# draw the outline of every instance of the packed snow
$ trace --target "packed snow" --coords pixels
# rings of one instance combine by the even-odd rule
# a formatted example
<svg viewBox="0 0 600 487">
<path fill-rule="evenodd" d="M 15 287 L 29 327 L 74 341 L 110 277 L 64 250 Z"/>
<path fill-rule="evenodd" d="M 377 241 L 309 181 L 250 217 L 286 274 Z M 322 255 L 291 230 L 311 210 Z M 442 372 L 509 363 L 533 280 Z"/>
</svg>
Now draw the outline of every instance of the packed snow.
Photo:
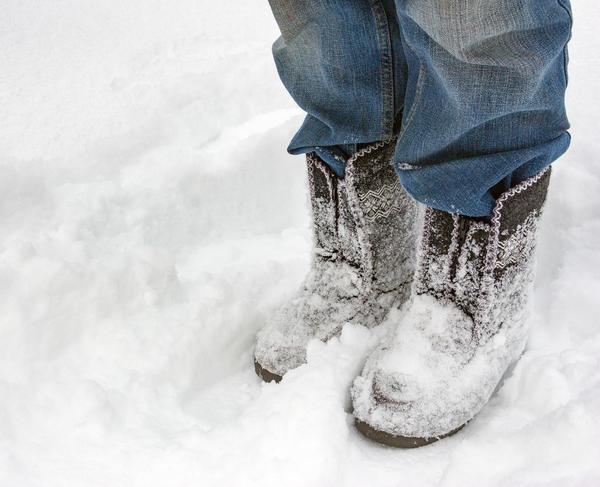
<svg viewBox="0 0 600 487">
<path fill-rule="evenodd" d="M 572 43 L 568 107 L 573 129 L 573 147 L 555 166 L 540 238 L 532 333 L 524 356 L 480 415 L 455 436 L 418 450 L 402 451 L 375 445 L 354 431 L 349 387 L 385 329 L 347 325 L 338 339 L 309 344 L 308 363 L 289 373 L 279 385 L 261 383 L 252 367 L 252 341 L 269 313 L 293 294 L 309 267 L 310 238 L 305 167 L 301 158 L 288 156 L 284 149 L 302 116 L 280 84 L 269 51 L 278 31 L 265 2 L 189 0 L 62 1 L 3 0 L 0 29 L 0 487 L 299 486 L 600 486 L 600 326 L 597 309 L 600 286 L 600 163 L 597 125 L 600 73 L 600 15 L 594 0 L 574 0 L 575 31 Z"/>
</svg>

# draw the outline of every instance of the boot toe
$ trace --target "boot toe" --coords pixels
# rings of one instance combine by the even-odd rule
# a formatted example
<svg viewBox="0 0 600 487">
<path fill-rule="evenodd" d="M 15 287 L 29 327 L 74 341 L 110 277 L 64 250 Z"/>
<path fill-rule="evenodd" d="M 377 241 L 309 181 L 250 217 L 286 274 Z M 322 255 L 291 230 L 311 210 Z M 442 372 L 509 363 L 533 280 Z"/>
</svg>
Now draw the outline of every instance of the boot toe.
<svg viewBox="0 0 600 487">
<path fill-rule="evenodd" d="M 255 369 L 258 375 L 264 380 L 268 382 L 274 381 L 279 382 L 285 373 L 301 365 L 305 362 L 305 357 L 306 351 L 304 346 L 285 344 L 278 342 L 258 340 L 254 355 Z"/>
<path fill-rule="evenodd" d="M 258 375 L 264 380 L 268 382 L 274 381 L 279 382 L 284 374 L 288 371 L 299 366 L 305 361 L 306 349 L 306 343 L 309 338 L 306 333 L 301 333 L 302 327 L 297 324 L 295 326 L 289 324 L 285 326 L 277 322 L 270 322 L 257 336 L 254 354 L 255 369 Z"/>
<path fill-rule="evenodd" d="M 262 366 L 255 358 L 254 361 L 255 371 L 258 376 L 265 382 L 273 382 L 278 383 L 282 380 L 283 376 L 272 372 Z"/>
</svg>

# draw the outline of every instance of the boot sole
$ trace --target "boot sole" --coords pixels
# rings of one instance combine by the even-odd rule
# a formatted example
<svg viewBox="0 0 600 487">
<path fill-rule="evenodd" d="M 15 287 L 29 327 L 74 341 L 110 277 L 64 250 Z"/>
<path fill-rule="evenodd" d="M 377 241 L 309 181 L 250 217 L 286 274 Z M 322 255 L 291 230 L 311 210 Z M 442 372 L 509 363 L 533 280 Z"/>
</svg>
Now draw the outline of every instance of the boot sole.
<svg viewBox="0 0 600 487">
<path fill-rule="evenodd" d="M 263 381 L 268 383 L 271 382 L 279 383 L 282 379 L 282 376 L 269 371 L 261 366 L 256 360 L 254 360 L 255 372 Z"/>
<path fill-rule="evenodd" d="M 442 439 L 453 435 L 462 429 L 466 425 L 463 425 L 450 432 L 440 436 L 428 438 L 410 437 L 395 435 L 378 430 L 366 423 L 358 419 L 355 419 L 355 426 L 358 431 L 371 440 L 384 445 L 399 448 L 416 448 L 428 445 Z"/>
</svg>

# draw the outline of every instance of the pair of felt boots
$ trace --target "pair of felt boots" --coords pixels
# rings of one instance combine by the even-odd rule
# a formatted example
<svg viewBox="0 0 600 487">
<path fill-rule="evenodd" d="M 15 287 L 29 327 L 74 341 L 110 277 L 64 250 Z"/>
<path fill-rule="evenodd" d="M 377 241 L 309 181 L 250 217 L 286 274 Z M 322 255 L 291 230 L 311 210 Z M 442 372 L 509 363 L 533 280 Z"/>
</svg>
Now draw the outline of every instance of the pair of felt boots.
<svg viewBox="0 0 600 487">
<path fill-rule="evenodd" d="M 402 188 L 390 163 L 394 148 L 393 141 L 366 146 L 347 162 L 345 178 L 339 179 L 314 153 L 307 156 L 315 241 L 313 266 L 298 294 L 274 314 L 257 337 L 254 368 L 265 381 L 279 381 L 285 373 L 305 362 L 307 343 L 314 338 L 325 341 L 339 334 L 344 324 L 355 323 L 373 328 L 383 322 L 391 308 L 403 305 L 400 320 L 368 358 L 361 374 L 355 379 L 351 391 L 357 429 L 380 443 L 401 447 L 417 447 L 455 433 L 481 410 L 512 363 L 518 359 L 526 344 L 526 307 L 533 278 L 533 261 L 537 227 L 550 177 L 549 169 L 501 194 L 489 222 L 426 208 L 423 215 Z"/>
</svg>

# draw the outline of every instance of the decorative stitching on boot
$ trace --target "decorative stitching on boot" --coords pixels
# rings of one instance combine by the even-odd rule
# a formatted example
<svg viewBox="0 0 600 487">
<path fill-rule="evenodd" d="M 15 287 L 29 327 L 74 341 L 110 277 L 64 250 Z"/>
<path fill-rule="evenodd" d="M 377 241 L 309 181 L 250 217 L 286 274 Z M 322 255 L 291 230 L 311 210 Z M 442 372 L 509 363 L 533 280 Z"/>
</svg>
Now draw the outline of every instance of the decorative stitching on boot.
<svg viewBox="0 0 600 487">
<path fill-rule="evenodd" d="M 497 201 L 493 211 L 493 215 L 490 225 L 491 229 L 487 249 L 486 260 L 483 273 L 482 283 L 478 300 L 479 303 L 478 308 L 479 312 L 476 320 L 482 326 L 487 325 L 489 311 L 491 303 L 489 298 L 494 284 L 494 270 L 498 261 L 498 248 L 500 244 L 500 232 L 503 207 L 508 200 L 518 194 L 530 188 L 543 178 L 550 170 L 552 166 L 549 166 L 536 175 L 522 182 L 503 193 Z M 537 215 L 542 213 L 538 210 Z"/>
<path fill-rule="evenodd" d="M 348 197 L 348 205 L 355 218 L 356 224 L 356 230 L 359 242 L 359 246 L 362 251 L 363 257 L 363 284 L 366 292 L 370 292 L 372 285 L 372 281 L 374 274 L 373 258 L 371 244 L 365 231 L 366 222 L 366 218 L 360 207 L 360 199 L 356 189 L 356 183 L 352 169 L 353 164 L 358 158 L 370 153 L 379 148 L 383 147 L 386 142 L 382 141 L 365 147 L 353 155 L 347 162 L 346 181 L 346 189 Z"/>
<path fill-rule="evenodd" d="M 356 223 L 356 230 L 359 246 L 363 256 L 365 288 L 367 292 L 371 290 L 376 278 L 375 258 L 372 240 L 373 236 L 369 234 L 369 224 L 374 224 L 378 219 L 388 217 L 393 214 L 401 216 L 409 208 L 402 208 L 399 203 L 403 190 L 391 165 L 389 169 L 394 178 L 393 183 L 382 181 L 380 187 L 376 189 L 359 188 L 360 181 L 356 163 L 362 158 L 393 143 L 395 139 L 387 139 L 364 147 L 356 153 L 348 160 L 345 176 L 348 206 Z M 374 176 L 377 183 L 380 176 Z M 380 174 L 377 169 L 374 174 Z M 385 173 L 383 166 L 381 170 Z M 389 178 L 389 174 L 385 177 Z"/>
<path fill-rule="evenodd" d="M 377 190 L 370 190 L 359 196 L 360 201 L 365 208 L 364 214 L 367 222 L 373 223 L 380 218 L 386 218 L 395 213 L 401 213 L 402 209 L 395 202 L 396 200 L 395 195 L 400 189 L 400 182 L 392 184 L 384 184 Z"/>
<path fill-rule="evenodd" d="M 352 165 L 357 159 L 374 151 L 384 146 L 392 141 L 394 139 L 386 139 L 366 146 L 361 149 L 351 156 L 347 161 L 347 165 Z"/>
</svg>

